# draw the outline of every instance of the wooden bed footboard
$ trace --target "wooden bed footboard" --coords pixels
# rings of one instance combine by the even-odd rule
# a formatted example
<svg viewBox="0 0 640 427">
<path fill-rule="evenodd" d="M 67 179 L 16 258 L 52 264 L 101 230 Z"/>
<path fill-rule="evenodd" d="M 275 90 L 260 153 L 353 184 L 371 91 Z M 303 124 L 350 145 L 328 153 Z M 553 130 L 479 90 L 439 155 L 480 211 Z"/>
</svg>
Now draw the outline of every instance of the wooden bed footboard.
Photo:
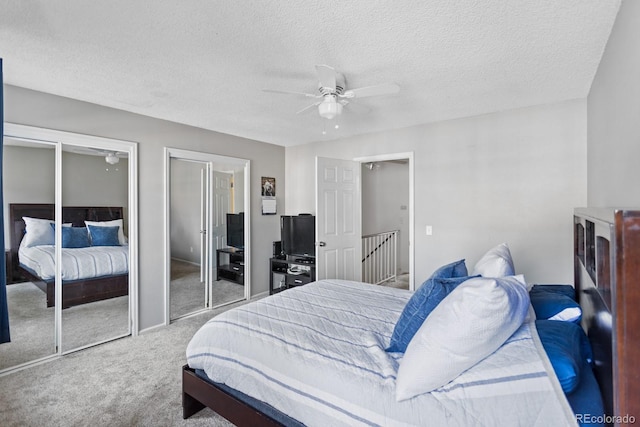
<svg viewBox="0 0 640 427">
<path fill-rule="evenodd" d="M 224 418 L 236 425 L 241 426 L 256 426 L 273 427 L 284 426 L 282 424 L 211 383 L 197 376 L 193 370 L 188 365 L 184 365 L 182 369 L 182 388 L 183 418 L 186 419 L 203 409 L 208 407 Z"/>
<path fill-rule="evenodd" d="M 128 273 L 123 275 L 111 276 L 68 282 L 63 282 L 62 303 L 63 309 L 87 303 L 94 302 L 127 295 L 129 286 Z M 28 270 L 21 268 L 21 273 L 26 279 L 34 284 L 46 294 L 46 306 L 51 307 L 55 306 L 55 281 L 44 281 L 40 278 L 34 275 Z"/>
</svg>

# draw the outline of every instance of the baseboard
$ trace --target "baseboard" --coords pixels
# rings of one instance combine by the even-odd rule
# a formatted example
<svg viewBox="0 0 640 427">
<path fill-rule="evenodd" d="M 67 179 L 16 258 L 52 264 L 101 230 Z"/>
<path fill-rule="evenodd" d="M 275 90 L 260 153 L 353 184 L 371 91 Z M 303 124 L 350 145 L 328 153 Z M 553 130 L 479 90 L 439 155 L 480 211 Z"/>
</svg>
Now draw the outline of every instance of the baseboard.
<svg viewBox="0 0 640 427">
<path fill-rule="evenodd" d="M 161 324 L 155 325 L 138 331 L 138 335 L 144 334 L 145 333 L 150 332 L 157 329 L 162 328 L 166 326 L 168 326 L 163 323 Z"/>
<path fill-rule="evenodd" d="M 172 262 L 173 261 L 177 261 L 200 267 L 200 263 L 176 257 L 171 257 Z"/>
<path fill-rule="evenodd" d="M 269 292 L 267 291 L 266 291 L 250 296 L 250 300 L 256 300 L 269 296 Z"/>
</svg>

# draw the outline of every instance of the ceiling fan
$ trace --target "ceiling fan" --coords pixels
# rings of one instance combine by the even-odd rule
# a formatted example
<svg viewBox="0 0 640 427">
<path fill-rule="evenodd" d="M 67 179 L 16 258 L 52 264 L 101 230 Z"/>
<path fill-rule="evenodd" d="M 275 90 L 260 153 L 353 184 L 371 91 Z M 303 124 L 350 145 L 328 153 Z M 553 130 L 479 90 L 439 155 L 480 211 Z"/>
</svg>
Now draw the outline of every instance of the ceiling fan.
<svg viewBox="0 0 640 427">
<path fill-rule="evenodd" d="M 263 91 L 272 93 L 296 95 L 311 98 L 318 99 L 318 101 L 298 111 L 297 114 L 310 110 L 314 107 L 318 108 L 319 115 L 324 118 L 331 120 L 342 113 L 343 107 L 349 105 L 351 100 L 374 96 L 395 94 L 399 92 L 400 88 L 396 83 L 389 83 L 352 89 L 346 89 L 345 79 L 343 75 L 330 66 L 324 65 L 316 65 L 316 69 L 318 76 L 318 93 L 314 94 L 299 92 L 286 91 L 269 89 L 263 89 Z M 352 106 L 356 104 L 351 103 Z"/>
<path fill-rule="evenodd" d="M 127 157 L 127 153 L 113 150 L 93 148 L 91 147 L 74 147 L 69 151 L 73 151 L 77 153 L 82 154 L 98 156 L 104 156 L 105 162 L 111 165 L 119 163 L 121 157 Z"/>
</svg>

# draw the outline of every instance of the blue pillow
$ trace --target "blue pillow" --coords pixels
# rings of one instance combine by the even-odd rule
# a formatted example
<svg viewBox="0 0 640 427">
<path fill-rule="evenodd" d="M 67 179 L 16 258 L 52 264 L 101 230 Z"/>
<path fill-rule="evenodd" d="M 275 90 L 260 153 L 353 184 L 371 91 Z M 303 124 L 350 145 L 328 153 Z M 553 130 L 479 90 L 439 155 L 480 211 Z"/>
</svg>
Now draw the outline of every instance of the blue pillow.
<svg viewBox="0 0 640 427">
<path fill-rule="evenodd" d="M 560 293 L 536 291 L 537 292 L 530 292 L 530 299 L 537 319 L 544 319 L 565 321 L 580 323 L 582 312 L 580 306 L 576 301 L 567 296 Z"/>
<path fill-rule="evenodd" d="M 425 281 L 406 304 L 394 328 L 389 346 L 385 351 L 392 352 L 405 352 L 409 343 L 424 321 L 437 305 L 454 289 L 463 282 L 471 278 L 465 276 L 452 278 L 432 277 Z"/>
<path fill-rule="evenodd" d="M 572 300 L 576 300 L 575 291 L 574 287 L 570 285 L 562 284 L 546 284 L 542 285 L 540 284 L 536 284 L 530 289 L 530 294 L 537 293 L 551 293 L 564 295 L 572 299 Z"/>
<path fill-rule="evenodd" d="M 565 393 L 571 393 L 577 388 L 580 378 L 580 371 L 584 364 L 592 359 L 591 347 L 585 334 L 581 327 L 573 323 L 552 321 L 550 320 L 536 320 L 536 327 L 543 346 L 550 360 L 554 370 Z"/>
<path fill-rule="evenodd" d="M 82 248 L 91 246 L 87 230 L 85 227 L 66 227 L 62 226 L 62 248 Z M 51 228 L 55 230 L 55 224 L 51 224 Z"/>
<path fill-rule="evenodd" d="M 430 278 L 451 278 L 464 277 L 469 275 L 467 269 L 464 258 L 461 260 L 457 261 L 440 267 L 433 272 Z"/>
<path fill-rule="evenodd" d="M 89 233 L 91 237 L 91 242 L 92 246 L 120 246 L 118 236 L 119 226 L 110 227 L 108 226 L 98 226 L 88 225 Z"/>
</svg>

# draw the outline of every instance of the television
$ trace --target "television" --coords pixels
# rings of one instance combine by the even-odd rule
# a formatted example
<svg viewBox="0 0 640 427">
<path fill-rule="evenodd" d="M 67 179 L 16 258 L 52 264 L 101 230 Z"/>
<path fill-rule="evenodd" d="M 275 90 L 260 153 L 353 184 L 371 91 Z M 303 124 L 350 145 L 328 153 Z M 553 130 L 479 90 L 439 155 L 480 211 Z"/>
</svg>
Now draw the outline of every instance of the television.
<svg viewBox="0 0 640 427">
<path fill-rule="evenodd" d="M 226 225 L 227 237 L 227 245 L 234 248 L 239 249 L 244 249 L 244 214 L 243 212 L 235 214 L 231 213 L 227 213 L 226 217 L 227 221 Z"/>
<path fill-rule="evenodd" d="M 315 216 L 308 214 L 302 214 L 297 216 L 281 216 L 281 234 L 282 250 L 285 255 L 294 257 L 315 258 Z"/>
</svg>

